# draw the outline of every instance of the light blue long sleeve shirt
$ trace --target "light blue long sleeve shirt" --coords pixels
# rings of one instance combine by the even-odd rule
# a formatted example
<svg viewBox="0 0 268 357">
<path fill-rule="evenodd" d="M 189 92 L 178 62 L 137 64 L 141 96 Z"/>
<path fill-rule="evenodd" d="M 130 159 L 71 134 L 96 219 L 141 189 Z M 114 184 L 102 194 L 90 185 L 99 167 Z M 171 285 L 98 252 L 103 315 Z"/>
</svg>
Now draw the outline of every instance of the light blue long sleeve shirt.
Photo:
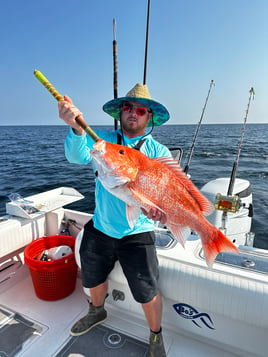
<svg viewBox="0 0 268 357">
<path fill-rule="evenodd" d="M 127 220 L 126 211 L 126 204 L 121 200 L 109 193 L 102 185 L 98 178 L 96 178 L 95 199 L 95 207 L 93 219 L 95 228 L 109 236 L 116 238 L 121 238 L 128 235 L 154 230 L 154 222 L 146 217 L 142 212 L 133 228 L 130 227 Z M 71 129 L 66 138 L 65 145 L 65 154 L 68 161 L 72 163 L 82 164 L 86 164 L 92 161 L 92 158 L 89 151 L 93 149 L 94 142 L 88 135 L 78 136 Z M 167 156 L 173 157 L 167 147 L 154 140 L 152 136 L 148 135 L 140 150 L 144 154 L 151 158 Z M 102 139 L 108 142 L 117 143 L 117 133 L 121 131 L 110 132 L 101 130 L 96 130 L 96 134 Z M 136 137 L 130 139 L 124 136 L 124 142 L 127 147 L 134 147 L 142 137 Z"/>
</svg>

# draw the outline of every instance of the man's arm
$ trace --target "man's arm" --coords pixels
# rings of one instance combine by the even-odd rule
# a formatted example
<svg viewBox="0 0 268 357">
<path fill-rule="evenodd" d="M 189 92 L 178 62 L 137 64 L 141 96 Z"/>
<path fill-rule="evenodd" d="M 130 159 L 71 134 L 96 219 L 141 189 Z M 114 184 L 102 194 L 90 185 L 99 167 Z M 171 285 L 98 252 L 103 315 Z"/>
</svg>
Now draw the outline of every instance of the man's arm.
<svg viewBox="0 0 268 357">
<path fill-rule="evenodd" d="M 71 98 L 67 97 L 69 96 L 64 96 L 64 101 L 59 101 L 58 104 L 59 113 L 59 117 L 64 120 L 66 124 L 73 128 L 75 134 L 79 136 L 84 134 L 84 130 L 79 126 L 75 120 L 76 117 L 80 115 L 82 116 L 82 114 L 78 108 L 73 104 Z"/>
<path fill-rule="evenodd" d="M 82 114 L 78 108 L 73 104 L 71 99 L 67 96 L 64 96 L 64 101 L 58 102 L 59 116 L 71 129 L 65 140 L 65 155 L 68 161 L 72 163 L 76 163 L 83 164 L 90 162 L 92 159 L 90 153 L 94 143 L 85 133 L 83 129 L 78 125 L 75 119 L 78 116 Z"/>
</svg>

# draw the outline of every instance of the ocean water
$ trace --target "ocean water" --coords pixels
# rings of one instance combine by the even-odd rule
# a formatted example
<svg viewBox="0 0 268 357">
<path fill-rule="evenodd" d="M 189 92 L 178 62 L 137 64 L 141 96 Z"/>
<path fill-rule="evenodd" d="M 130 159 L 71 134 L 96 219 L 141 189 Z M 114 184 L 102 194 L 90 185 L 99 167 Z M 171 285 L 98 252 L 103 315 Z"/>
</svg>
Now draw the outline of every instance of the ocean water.
<svg viewBox="0 0 268 357">
<path fill-rule="evenodd" d="M 5 203 L 9 201 L 7 195 L 13 192 L 18 192 L 24 197 L 62 186 L 73 187 L 83 194 L 86 198 L 67 207 L 92 213 L 94 208 L 94 176 L 90 165 L 79 165 L 67 163 L 64 153 L 64 141 L 69 129 L 65 126 L 0 126 L 0 140 L 1 144 L 0 157 L 0 216 L 5 214 Z M 255 246 L 268 249 L 268 128 L 268 124 L 247 124 L 238 166 L 237 177 L 246 179 L 250 181 L 253 195 L 254 215 L 252 223 L 252 230 L 255 234 Z M 235 124 L 217 125 L 205 125 L 201 126 L 189 168 L 192 180 L 199 188 L 209 181 L 221 177 L 230 177 L 233 164 L 236 158 L 242 130 L 242 125 Z M 182 167 L 186 165 L 188 153 L 191 147 L 196 127 L 195 125 L 166 125 L 154 129 L 153 136 L 159 141 L 169 147 L 182 147 L 184 154 L 182 160 Z M 112 130 L 112 127 L 104 127 L 108 130 Z"/>
</svg>

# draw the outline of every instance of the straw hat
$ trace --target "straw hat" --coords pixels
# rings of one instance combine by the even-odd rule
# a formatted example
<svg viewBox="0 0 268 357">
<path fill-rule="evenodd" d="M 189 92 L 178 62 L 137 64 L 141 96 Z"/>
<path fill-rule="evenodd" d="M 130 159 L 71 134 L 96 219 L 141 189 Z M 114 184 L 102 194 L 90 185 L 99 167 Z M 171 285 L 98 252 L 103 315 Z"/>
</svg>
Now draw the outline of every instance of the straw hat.
<svg viewBox="0 0 268 357">
<path fill-rule="evenodd" d="M 104 104 L 103 109 L 106 113 L 112 116 L 115 120 L 120 120 L 120 110 L 124 102 L 128 101 L 138 103 L 144 105 L 148 107 L 152 110 L 153 116 L 149 121 L 147 125 L 148 127 L 152 126 L 152 119 L 153 117 L 154 126 L 159 126 L 166 122 L 169 118 L 169 114 L 166 108 L 161 104 L 151 99 L 151 97 L 147 85 L 143 85 L 138 83 L 127 93 L 125 97 L 114 99 Z"/>
</svg>

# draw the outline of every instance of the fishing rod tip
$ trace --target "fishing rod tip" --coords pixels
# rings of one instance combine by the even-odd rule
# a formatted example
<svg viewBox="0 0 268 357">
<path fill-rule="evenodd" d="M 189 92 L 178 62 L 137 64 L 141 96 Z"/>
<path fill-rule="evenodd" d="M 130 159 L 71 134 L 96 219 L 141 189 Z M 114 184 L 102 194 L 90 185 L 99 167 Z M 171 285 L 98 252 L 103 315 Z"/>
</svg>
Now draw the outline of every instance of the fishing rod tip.
<svg viewBox="0 0 268 357">
<path fill-rule="evenodd" d="M 113 22 L 113 31 L 114 41 L 116 41 L 116 21 L 114 17 Z"/>
<path fill-rule="evenodd" d="M 250 95 L 251 93 L 254 97 L 255 93 L 256 93 L 254 88 L 252 86 L 249 92 L 250 92 Z"/>
</svg>

